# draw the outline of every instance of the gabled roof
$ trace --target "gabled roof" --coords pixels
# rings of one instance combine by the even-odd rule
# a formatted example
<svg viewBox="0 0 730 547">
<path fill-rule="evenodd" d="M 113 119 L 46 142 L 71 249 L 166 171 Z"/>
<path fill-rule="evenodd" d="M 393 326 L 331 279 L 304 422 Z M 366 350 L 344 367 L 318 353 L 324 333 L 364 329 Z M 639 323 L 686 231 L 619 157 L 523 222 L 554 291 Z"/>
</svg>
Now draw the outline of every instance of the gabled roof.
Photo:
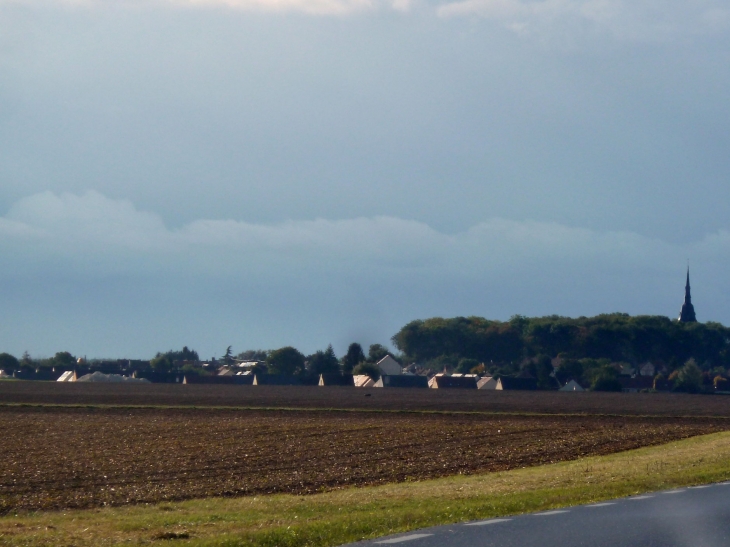
<svg viewBox="0 0 730 547">
<path fill-rule="evenodd" d="M 429 383 L 429 387 L 433 388 L 444 389 L 454 388 L 457 389 L 477 389 L 477 383 L 476 378 L 473 377 L 438 375 L 433 377 Z"/>
<path fill-rule="evenodd" d="M 373 387 L 388 387 L 411 388 L 428 388 L 428 378 L 424 376 L 412 375 L 383 375 L 375 384 Z"/>
<path fill-rule="evenodd" d="M 477 380 L 477 389 L 496 389 L 497 384 L 497 380 L 490 376 L 486 376 Z"/>
<path fill-rule="evenodd" d="M 367 375 L 355 375 L 353 378 L 355 387 L 374 387 L 375 381 Z"/>
<path fill-rule="evenodd" d="M 380 360 L 376 364 L 380 370 L 382 374 L 391 375 L 401 374 L 402 368 L 400 364 L 390 355 L 387 355 Z"/>
<path fill-rule="evenodd" d="M 559 389 L 559 391 L 572 392 L 577 392 L 586 391 L 583 387 L 574 380 L 571 380 L 564 385 L 564 386 Z"/>
</svg>

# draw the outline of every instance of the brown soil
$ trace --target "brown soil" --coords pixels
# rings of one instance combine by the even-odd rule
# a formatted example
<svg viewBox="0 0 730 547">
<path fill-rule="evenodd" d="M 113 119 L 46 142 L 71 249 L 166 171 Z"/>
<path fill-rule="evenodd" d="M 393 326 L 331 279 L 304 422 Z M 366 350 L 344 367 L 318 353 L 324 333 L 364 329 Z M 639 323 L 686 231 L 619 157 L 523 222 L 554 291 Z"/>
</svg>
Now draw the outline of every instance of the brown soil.
<svg viewBox="0 0 730 547">
<path fill-rule="evenodd" d="M 0 429 L 4 434 L 0 447 L 0 512 L 97 506 L 192 498 L 281 492 L 309 493 L 352 485 L 364 485 L 515 468 L 625 450 L 730 428 L 727 419 L 565 416 L 505 416 L 298 411 L 252 411 L 148 409 L 48 409 L 0 407 Z"/>
<path fill-rule="evenodd" d="M 366 389 L 339 387 L 190 385 L 168 384 L 126 385 L 112 384 L 0 381 L 0 403 L 155 405 L 173 405 L 322 408 L 511 412 L 608 414 L 684 416 L 730 416 L 730 396 L 716 395 L 696 395 L 661 393 L 580 393 L 474 390 L 396 389 L 392 388 Z"/>
</svg>

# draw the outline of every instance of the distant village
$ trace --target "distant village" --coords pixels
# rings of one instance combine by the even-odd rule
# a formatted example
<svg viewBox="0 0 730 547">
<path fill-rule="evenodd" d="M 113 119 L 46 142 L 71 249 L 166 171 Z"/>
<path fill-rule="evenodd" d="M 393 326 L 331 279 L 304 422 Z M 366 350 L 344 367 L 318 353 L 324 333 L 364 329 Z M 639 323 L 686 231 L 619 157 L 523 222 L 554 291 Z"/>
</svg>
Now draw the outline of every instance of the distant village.
<svg viewBox="0 0 730 547">
<path fill-rule="evenodd" d="M 290 346 L 268 351 L 250 350 L 234 355 L 230 346 L 220 359 L 201 360 L 196 351 L 186 348 L 159 353 L 152 360 L 88 360 L 63 351 L 48 359 L 34 359 L 26 353 L 20 359 L 0 352 L 0 379 L 66 382 L 98 382 L 318 386 L 347 386 L 357 388 L 394 388 L 585 391 L 730 393 L 730 329 L 716 322 L 698 323 L 691 297 L 688 270 L 683 307 L 676 321 L 662 316 L 631 316 L 621 313 L 575 318 L 555 316 L 532 318 L 517 315 L 504 322 L 475 317 L 435 318 L 410 322 L 390 339 L 399 351 L 393 352 L 381 344 L 370 344 L 367 356 L 359 342 L 350 344 L 345 355 L 338 358 L 331 346 L 307 356 Z"/>
<path fill-rule="evenodd" d="M 692 358 L 671 374 L 664 365 L 660 368 L 648 361 L 635 367 L 627 363 L 604 363 L 601 368 L 604 380 L 589 382 L 576 368 L 581 362 L 560 356 L 544 362 L 543 371 L 548 368 L 546 381 L 534 374 L 535 361 L 528 361 L 517 374 L 509 375 L 487 373 L 485 363 L 475 363 L 471 360 L 461 360 L 461 365 L 475 365 L 465 372 L 445 369 L 438 371 L 413 363 L 403 364 L 401 356 L 394 356 L 379 344 L 371 345 L 370 360 L 365 357 L 359 344 L 353 343 L 347 354 L 355 354 L 357 364 L 348 367 L 347 356 L 337 360 L 331 347 L 318 355 L 326 358 L 308 360 L 294 348 L 284 348 L 271 352 L 251 351 L 264 359 L 241 358 L 228 355 L 220 360 L 170 359 L 186 352 L 196 354 L 185 347 L 182 351 L 159 354 L 152 360 L 100 360 L 88 361 L 63 352 L 35 368 L 20 365 L 0 371 L 0 379 L 69 382 L 177 383 L 186 384 L 309 386 L 347 386 L 357 388 L 411 388 L 504 390 L 613 391 L 632 392 L 677 391 L 730 394 L 730 382 L 725 375 L 703 372 Z M 282 355 L 295 363 L 276 363 Z M 7 361 L 6 354 L 1 354 L 0 361 Z M 296 368 L 296 360 L 301 361 L 301 369 Z M 328 353 L 333 362 L 326 363 Z"/>
</svg>

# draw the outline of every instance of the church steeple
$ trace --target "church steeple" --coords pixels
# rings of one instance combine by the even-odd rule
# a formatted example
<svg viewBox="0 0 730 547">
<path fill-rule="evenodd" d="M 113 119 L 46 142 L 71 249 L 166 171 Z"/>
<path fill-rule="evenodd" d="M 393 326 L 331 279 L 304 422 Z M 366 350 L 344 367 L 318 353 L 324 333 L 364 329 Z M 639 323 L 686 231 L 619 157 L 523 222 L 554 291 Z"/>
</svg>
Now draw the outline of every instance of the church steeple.
<svg viewBox="0 0 730 547">
<path fill-rule="evenodd" d="M 697 322 L 695 313 L 694 308 L 691 301 L 690 284 L 689 271 L 689 267 L 688 265 L 687 272 L 685 291 L 685 297 L 678 320 L 680 322 Z"/>
</svg>

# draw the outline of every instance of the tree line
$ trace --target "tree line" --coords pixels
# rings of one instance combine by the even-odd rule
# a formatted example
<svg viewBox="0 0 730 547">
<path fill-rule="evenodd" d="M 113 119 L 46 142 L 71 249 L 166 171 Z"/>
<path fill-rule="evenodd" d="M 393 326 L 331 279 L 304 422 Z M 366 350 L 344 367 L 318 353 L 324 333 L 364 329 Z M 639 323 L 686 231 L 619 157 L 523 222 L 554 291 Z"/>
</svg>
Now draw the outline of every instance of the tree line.
<svg viewBox="0 0 730 547">
<path fill-rule="evenodd" d="M 573 379 L 597 389 L 618 389 L 617 377 L 622 370 L 650 362 L 656 367 L 659 382 L 665 381 L 689 391 L 700 376 L 704 384 L 726 380 L 730 367 L 730 329 L 718 323 L 680 323 L 661 316 L 632 316 L 618 313 L 576 318 L 553 316 L 530 318 L 516 315 L 506 322 L 475 317 L 435 318 L 412 321 L 400 329 L 391 339 L 398 351 L 391 356 L 417 373 L 452 372 L 489 374 L 498 376 L 529 375 L 537 379 L 539 386 L 548 389 Z M 121 373 L 135 372 L 154 381 L 172 381 L 175 374 L 213 374 L 218 366 L 231 366 L 238 361 L 256 361 L 253 372 L 258 373 L 316 377 L 320 374 L 367 374 L 377 379 L 380 370 L 374 364 L 390 352 L 384 345 L 372 344 L 366 355 L 360 343 L 351 343 L 344 356 L 338 357 L 331 346 L 307 355 L 291 346 L 270 350 L 248 350 L 234 355 L 230 345 L 214 367 L 200 367 L 199 353 L 187 347 L 158 353 L 149 361 L 118 361 Z M 30 373 L 52 369 L 100 370 L 104 372 L 114 372 L 115 363 L 101 360 L 80 365 L 69 352 L 60 352 L 47 359 L 33 359 L 26 353 L 19 359 L 6 353 L 0 354 L 0 370 Z"/>
<path fill-rule="evenodd" d="M 651 362 L 664 377 L 685 386 L 695 383 L 698 373 L 713 378 L 726 377 L 730 366 L 730 329 L 718 323 L 681 323 L 662 316 L 633 316 L 618 313 L 576 318 L 553 316 L 530 318 L 518 315 L 504 322 L 477 317 L 435 318 L 411 321 L 392 337 L 392 342 L 408 360 L 417 362 L 427 369 L 436 370 L 446 369 L 461 372 L 483 372 L 499 375 L 530 374 L 538 379 L 538 384 L 547 387 L 556 383 L 574 379 L 598 388 L 618 389 L 617 377 L 622 365 L 628 368 Z"/>
</svg>

